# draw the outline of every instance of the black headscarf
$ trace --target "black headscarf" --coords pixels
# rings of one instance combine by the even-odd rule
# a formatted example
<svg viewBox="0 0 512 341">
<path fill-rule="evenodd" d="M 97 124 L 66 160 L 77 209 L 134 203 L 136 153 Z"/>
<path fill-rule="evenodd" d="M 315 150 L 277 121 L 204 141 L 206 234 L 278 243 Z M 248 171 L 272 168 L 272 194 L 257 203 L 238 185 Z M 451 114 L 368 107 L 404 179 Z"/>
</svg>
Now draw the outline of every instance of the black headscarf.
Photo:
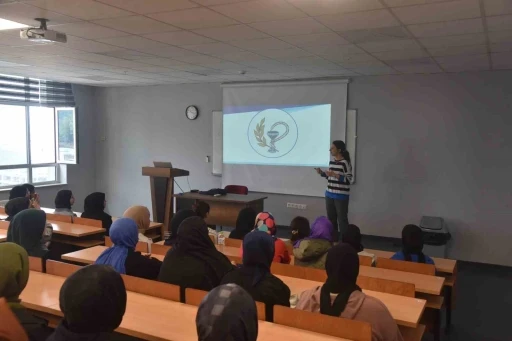
<svg viewBox="0 0 512 341">
<path fill-rule="evenodd" d="M 356 284 L 357 279 L 359 272 L 359 259 L 356 250 L 348 244 L 342 243 L 332 247 L 328 252 L 325 266 L 328 278 L 321 289 L 320 304 L 320 311 L 322 314 L 339 317 L 344 310 L 352 292 L 361 290 Z M 338 294 L 332 305 L 331 303 L 331 297 L 329 293 Z"/>
<path fill-rule="evenodd" d="M 107 230 L 107 235 L 109 230 L 112 223 L 112 219 L 110 215 L 104 212 L 105 193 L 99 192 L 94 192 L 86 197 L 84 201 L 84 211 L 80 217 L 91 219 L 100 220 L 102 221 L 102 227 Z"/>
<path fill-rule="evenodd" d="M 91 333 L 112 332 L 119 326 L 125 313 L 127 297 L 125 286 L 122 278 L 112 267 L 105 265 L 90 265 L 76 271 L 76 272 L 66 279 L 60 291 L 60 308 L 64 315 L 63 322 L 69 330 L 75 333 Z"/>
<path fill-rule="evenodd" d="M 28 192 L 27 188 L 21 185 L 17 186 L 15 186 L 10 190 L 9 195 L 9 200 L 17 198 L 22 198 L 27 196 L 27 192 Z"/>
<path fill-rule="evenodd" d="M 361 234 L 359 227 L 353 224 L 349 224 L 347 230 L 343 233 L 342 238 L 342 242 L 350 245 L 358 252 L 364 251 L 364 247 L 361 242 L 362 237 Z"/>
<path fill-rule="evenodd" d="M 176 241 L 179 227 L 184 220 L 190 217 L 192 217 L 197 216 L 195 212 L 193 210 L 189 209 L 184 209 L 179 211 L 175 214 L 171 220 L 170 225 L 170 235 L 166 241 L 165 240 L 165 245 L 171 245 Z"/>
<path fill-rule="evenodd" d="M 208 214 L 210 210 L 210 208 L 209 204 L 203 201 L 199 200 L 197 200 L 193 206 L 193 209 L 196 215 L 204 219 L 206 219 Z"/>
<path fill-rule="evenodd" d="M 29 208 L 30 206 L 30 201 L 31 200 L 26 197 L 21 197 L 23 198 L 17 198 L 9 200 L 5 206 L 5 212 L 8 216 L 5 221 L 11 221 L 14 216 L 18 213 Z"/>
<path fill-rule="evenodd" d="M 247 207 L 240 210 L 236 222 L 236 226 L 234 230 L 230 234 L 229 238 L 243 240 L 246 235 L 251 232 L 254 227 L 254 223 L 256 218 L 257 213 L 252 207 Z"/>
<path fill-rule="evenodd" d="M 18 213 L 11 221 L 9 225 L 7 237 L 7 242 L 13 242 L 23 247 L 27 252 L 29 256 L 31 256 L 43 258 L 48 252 L 47 248 L 43 245 L 42 241 L 46 223 L 46 214 L 44 211 L 36 209 L 27 209 Z"/>
<path fill-rule="evenodd" d="M 72 191 L 68 190 L 60 190 L 57 194 L 55 198 L 55 208 L 58 209 L 71 209 L 71 205 L 70 201 L 72 196 L 73 196 Z"/>
<path fill-rule="evenodd" d="M 196 216 L 185 219 L 179 227 L 176 241 L 173 247 L 169 252 L 192 257 L 201 260 L 207 266 L 209 275 L 211 276 L 211 283 L 217 283 L 215 286 L 219 284 L 223 276 L 233 268 L 228 258 L 216 249 L 211 239 L 209 238 L 207 225 L 202 218 Z"/>
<path fill-rule="evenodd" d="M 418 255 L 418 263 L 425 263 L 425 256 L 422 251 L 423 249 L 423 238 L 421 229 L 417 225 L 409 224 L 404 227 L 402 231 L 402 249 L 405 261 L 411 261 L 411 255 Z"/>
<path fill-rule="evenodd" d="M 252 286 L 256 286 L 264 277 L 268 273 L 270 273 L 270 269 L 274 254 L 275 247 L 274 244 L 274 240 L 270 235 L 265 232 L 259 231 L 255 231 L 246 235 L 243 241 L 243 264 L 240 270 L 243 275 L 252 277 Z"/>
<path fill-rule="evenodd" d="M 196 319 L 197 332 L 199 341 L 216 341 L 220 340 L 233 341 L 257 341 L 258 329 L 257 311 L 255 303 L 251 296 L 243 289 L 235 284 L 227 284 L 219 286 L 211 291 L 203 300 L 198 309 Z"/>
<path fill-rule="evenodd" d="M 297 216 L 292 220 L 290 224 L 291 232 L 291 237 L 290 239 L 292 243 L 294 243 L 303 239 L 309 237 L 311 229 L 310 226 L 309 220 L 306 218 L 301 216 Z"/>
</svg>

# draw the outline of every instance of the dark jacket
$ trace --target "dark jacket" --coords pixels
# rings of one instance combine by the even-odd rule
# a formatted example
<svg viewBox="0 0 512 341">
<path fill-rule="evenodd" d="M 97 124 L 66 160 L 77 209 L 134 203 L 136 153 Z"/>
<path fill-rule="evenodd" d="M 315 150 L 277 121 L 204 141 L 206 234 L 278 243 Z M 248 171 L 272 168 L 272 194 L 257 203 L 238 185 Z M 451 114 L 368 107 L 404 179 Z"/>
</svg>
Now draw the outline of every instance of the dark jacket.
<svg viewBox="0 0 512 341">
<path fill-rule="evenodd" d="M 11 309 L 12 311 L 27 334 L 27 335 L 31 341 L 42 341 L 46 340 L 48 336 L 52 334 L 52 329 L 48 327 L 47 321 L 33 315 L 24 308 L 22 307 L 16 308 Z"/>
<path fill-rule="evenodd" d="M 155 258 L 151 258 L 143 255 L 139 252 L 129 250 L 125 263 L 126 275 L 133 276 L 152 280 L 156 280 L 158 277 L 162 263 L 161 261 Z"/>
<path fill-rule="evenodd" d="M 112 333 L 100 333 L 80 334 L 70 331 L 67 327 L 65 322 L 61 322 L 57 327 L 52 335 L 48 337 L 47 341 L 100 341 L 113 340 Z"/>
<path fill-rule="evenodd" d="M 330 249 L 332 245 L 329 241 L 321 239 L 305 239 L 300 242 L 299 247 L 294 247 L 293 252 L 295 257 L 295 261 L 294 265 L 298 266 L 309 267 L 320 269 L 325 269 L 325 263 L 327 255 L 327 251 Z"/>
<path fill-rule="evenodd" d="M 266 309 L 266 320 L 273 322 L 273 306 L 275 305 L 290 306 L 290 298 L 291 292 L 288 286 L 278 278 L 270 273 L 267 273 L 256 286 L 252 286 L 253 276 L 247 276 L 239 269 L 230 272 L 222 279 L 221 284 L 233 283 L 239 285 L 249 293 L 255 301 L 257 301 L 265 303 Z"/>
</svg>

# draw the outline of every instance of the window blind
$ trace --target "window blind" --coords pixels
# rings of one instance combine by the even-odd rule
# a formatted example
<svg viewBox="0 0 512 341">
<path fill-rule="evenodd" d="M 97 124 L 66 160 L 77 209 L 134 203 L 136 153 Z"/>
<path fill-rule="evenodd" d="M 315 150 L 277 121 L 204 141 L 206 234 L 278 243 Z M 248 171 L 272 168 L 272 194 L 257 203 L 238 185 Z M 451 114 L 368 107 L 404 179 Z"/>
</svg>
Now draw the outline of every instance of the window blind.
<svg viewBox="0 0 512 341">
<path fill-rule="evenodd" d="M 56 107 L 56 106 L 73 107 L 75 106 L 74 96 L 72 90 L 71 84 L 38 79 L 0 74 L 0 102 L 27 104 L 37 104 Z"/>
</svg>

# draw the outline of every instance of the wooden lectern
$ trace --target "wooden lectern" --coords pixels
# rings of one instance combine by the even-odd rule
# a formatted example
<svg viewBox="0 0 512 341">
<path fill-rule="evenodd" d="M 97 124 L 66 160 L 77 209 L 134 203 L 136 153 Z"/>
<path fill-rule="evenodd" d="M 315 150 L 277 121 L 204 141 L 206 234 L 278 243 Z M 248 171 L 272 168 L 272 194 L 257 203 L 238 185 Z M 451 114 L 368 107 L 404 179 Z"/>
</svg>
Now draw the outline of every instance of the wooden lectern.
<svg viewBox="0 0 512 341">
<path fill-rule="evenodd" d="M 153 162 L 155 167 L 142 167 L 142 175 L 150 177 L 151 194 L 152 204 L 152 220 L 163 223 L 161 234 L 162 240 L 164 237 L 164 232 L 169 231 L 170 223 L 174 210 L 173 204 L 174 186 L 174 177 L 189 176 L 189 171 L 181 169 L 173 168 L 171 162 Z"/>
</svg>

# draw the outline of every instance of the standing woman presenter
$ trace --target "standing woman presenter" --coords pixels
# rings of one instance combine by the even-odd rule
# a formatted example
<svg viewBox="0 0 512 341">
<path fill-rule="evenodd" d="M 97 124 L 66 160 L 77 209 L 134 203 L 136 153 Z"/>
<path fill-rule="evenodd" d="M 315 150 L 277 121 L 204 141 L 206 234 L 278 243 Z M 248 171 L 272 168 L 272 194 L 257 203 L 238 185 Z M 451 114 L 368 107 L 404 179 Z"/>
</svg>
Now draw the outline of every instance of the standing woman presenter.
<svg viewBox="0 0 512 341">
<path fill-rule="evenodd" d="M 325 193 L 327 216 L 335 228 L 334 231 L 334 240 L 341 240 L 341 237 L 348 227 L 348 211 L 350 188 L 353 178 L 351 161 L 349 153 L 344 142 L 340 140 L 336 140 L 331 143 L 330 152 L 333 159 L 329 164 L 329 169 L 324 171 L 320 168 L 316 168 L 317 173 L 323 177 L 327 178 L 328 182 L 327 188 Z"/>
</svg>

